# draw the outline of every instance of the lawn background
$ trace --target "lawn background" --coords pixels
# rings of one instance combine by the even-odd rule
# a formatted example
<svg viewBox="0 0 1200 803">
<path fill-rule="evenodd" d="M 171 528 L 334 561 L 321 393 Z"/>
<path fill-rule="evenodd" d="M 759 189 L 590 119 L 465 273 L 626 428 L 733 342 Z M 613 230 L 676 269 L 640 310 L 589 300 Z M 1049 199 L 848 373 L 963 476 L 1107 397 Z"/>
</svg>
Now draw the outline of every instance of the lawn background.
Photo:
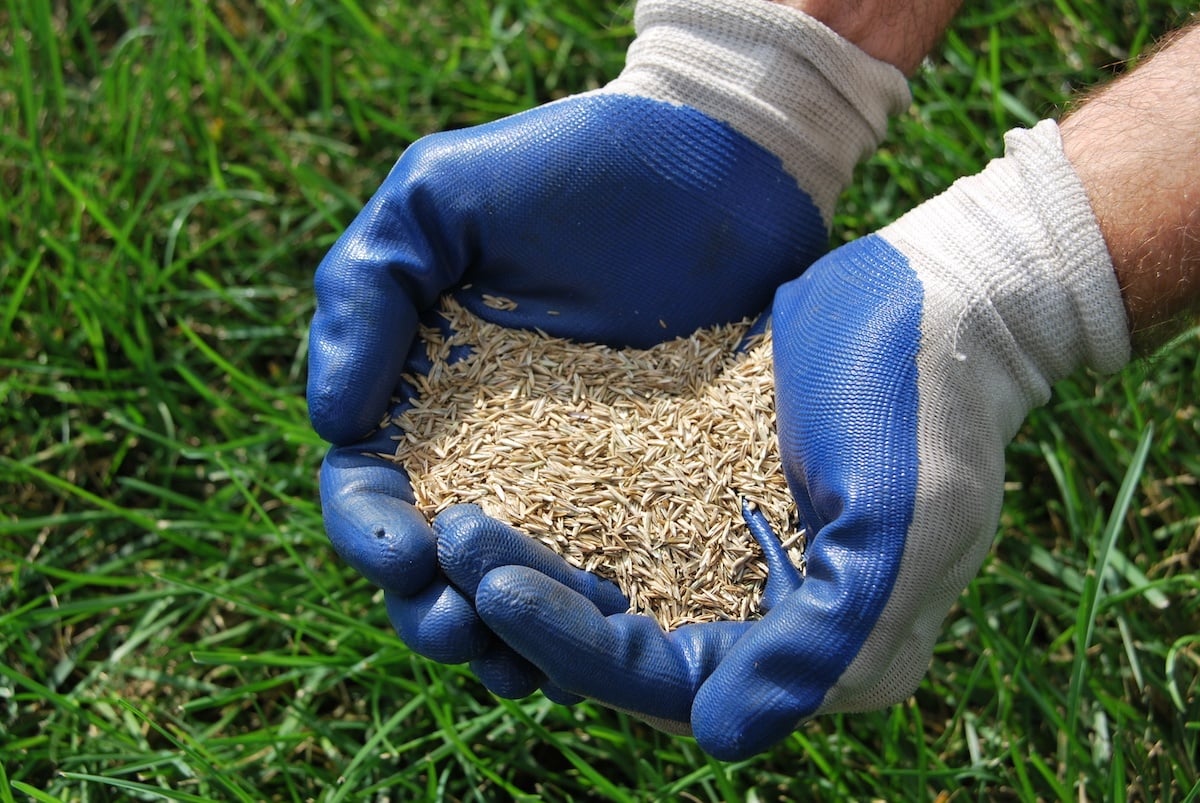
<svg viewBox="0 0 1200 803">
<path fill-rule="evenodd" d="M 380 2 L 309 0 L 123 2 L 7 0 L 0 7 L 0 581 L 0 800 L 793 800 L 1198 799 L 1200 721 L 1200 427 L 1196 333 L 1114 378 L 1079 377 L 1061 384 L 1051 405 L 1034 413 L 1009 452 L 1009 488 L 997 548 L 948 621 L 930 673 L 913 699 L 888 711 L 814 721 L 767 755 L 729 765 L 707 759 L 690 740 L 663 736 L 626 717 L 589 706 L 557 708 L 538 696 L 517 702 L 493 700 L 462 667 L 442 667 L 410 655 L 390 632 L 377 594 L 332 556 L 322 531 L 314 479 L 324 447 L 307 428 L 303 394 L 312 269 L 409 141 L 431 131 L 481 122 L 602 83 L 618 72 L 630 34 L 630 7 L 575 0 Z M 1191 3 L 1058 1 L 971 3 L 913 82 L 915 101 L 844 199 L 833 237 L 844 240 L 869 232 L 999 153 L 1002 131 L 1060 113 L 1070 92 L 1108 78 L 1186 16 Z"/>
</svg>

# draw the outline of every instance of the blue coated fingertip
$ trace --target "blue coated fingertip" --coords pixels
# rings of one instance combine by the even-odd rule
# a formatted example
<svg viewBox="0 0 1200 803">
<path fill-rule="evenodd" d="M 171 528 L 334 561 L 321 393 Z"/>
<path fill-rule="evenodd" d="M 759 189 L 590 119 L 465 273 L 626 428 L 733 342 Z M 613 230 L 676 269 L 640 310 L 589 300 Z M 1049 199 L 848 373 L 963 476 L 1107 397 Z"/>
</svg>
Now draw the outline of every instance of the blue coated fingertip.
<svg viewBox="0 0 1200 803">
<path fill-rule="evenodd" d="M 398 471 L 377 460 L 378 466 L 339 467 L 337 460 L 327 460 L 321 468 L 320 485 L 323 518 L 327 535 L 336 553 L 348 564 L 373 584 L 389 592 L 404 595 L 415 593 L 431 581 L 436 571 L 436 538 L 422 514 L 408 502 L 389 493 L 389 484 L 403 480 Z"/>
<path fill-rule="evenodd" d="M 528 696 L 538 690 L 545 680 L 545 674 L 502 642 L 494 640 L 492 645 L 484 655 L 472 661 L 470 667 L 482 684 L 492 693 L 499 697 L 507 699 L 518 699 Z"/>
<path fill-rule="evenodd" d="M 527 550 L 533 548 L 522 543 L 525 537 L 508 533 L 508 527 L 487 517 L 477 504 L 459 504 L 451 507 L 436 516 L 432 526 L 436 536 L 439 565 L 450 581 L 470 598 L 474 598 L 480 581 L 487 572 L 498 566 L 521 562 L 514 554 L 518 549 Z"/>
<path fill-rule="evenodd" d="M 753 505 L 748 500 L 742 499 L 742 513 L 752 535 L 761 547 L 767 566 L 767 577 L 761 603 L 761 607 L 764 612 L 770 610 L 799 588 L 804 580 L 791 561 L 786 550 L 761 510 Z"/>
<path fill-rule="evenodd" d="M 402 641 L 416 653 L 441 663 L 452 664 L 465 663 L 484 656 L 492 640 L 491 633 L 476 614 L 470 603 L 455 589 L 444 582 L 435 582 L 419 594 L 409 597 L 385 593 L 385 604 L 390 621 Z"/>
<path fill-rule="evenodd" d="M 612 629 L 608 619 L 590 600 L 537 571 L 523 566 L 503 566 L 491 571 L 481 580 L 475 599 L 478 614 L 497 636 L 544 672 L 554 683 L 574 691 L 581 677 L 591 679 L 600 662 L 614 659 L 608 647 L 611 643 Z M 612 679 L 603 672 L 606 682 Z M 578 689 L 586 694 L 589 688 Z"/>
<path fill-rule="evenodd" d="M 735 352 L 739 354 L 744 353 L 753 339 L 764 334 L 770 326 L 771 322 L 771 309 L 769 306 L 765 311 L 759 314 L 736 347 Z"/>
<path fill-rule="evenodd" d="M 439 564 L 451 582 L 473 598 L 484 575 L 494 569 L 504 566 L 523 566 L 539 572 L 589 599 L 605 615 L 629 610 L 629 602 L 614 583 L 572 566 L 554 551 L 517 529 L 487 516 L 478 505 L 464 504 L 448 508 L 435 519 L 433 527 L 437 536 Z"/>
<path fill-rule="evenodd" d="M 569 706 L 575 705 L 581 702 L 586 698 L 580 695 L 568 692 L 553 683 L 547 681 L 540 687 L 546 698 L 557 704 Z"/>
</svg>

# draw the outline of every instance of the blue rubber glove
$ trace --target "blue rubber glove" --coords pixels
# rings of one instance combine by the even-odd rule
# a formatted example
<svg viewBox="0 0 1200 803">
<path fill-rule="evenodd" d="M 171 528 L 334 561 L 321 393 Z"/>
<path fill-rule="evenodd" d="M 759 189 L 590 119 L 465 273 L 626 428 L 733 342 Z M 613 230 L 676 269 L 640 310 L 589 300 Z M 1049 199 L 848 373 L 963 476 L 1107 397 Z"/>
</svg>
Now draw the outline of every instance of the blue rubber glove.
<svg viewBox="0 0 1200 803">
<path fill-rule="evenodd" d="M 637 33 L 621 76 L 601 90 L 565 99 L 488 125 L 425 137 L 405 151 L 375 195 L 320 264 L 315 279 L 317 306 L 311 329 L 308 400 L 313 427 L 334 446 L 320 471 L 321 497 L 328 534 L 339 556 L 385 592 L 389 612 L 404 642 L 421 654 L 446 662 L 478 660 L 502 666 L 468 601 L 446 582 L 436 563 L 436 532 L 415 511 L 407 477 L 370 455 L 391 450 L 392 421 L 408 395 L 398 384 L 422 317 L 445 291 L 491 323 L 616 345 L 645 346 L 716 323 L 737 320 L 764 307 L 777 285 L 825 252 L 830 208 L 849 180 L 854 166 L 885 134 L 887 115 L 908 102 L 907 83 L 897 70 L 872 59 L 803 13 L 761 0 L 643 0 L 636 11 Z M 491 685 L 522 689 L 531 679 L 504 680 L 505 669 Z M 419 343 L 409 365 L 420 367 Z"/>
<path fill-rule="evenodd" d="M 718 758 L 738 759 L 766 750 L 814 715 L 881 708 L 911 695 L 928 667 L 941 622 L 990 549 L 1001 510 L 1005 448 L 1031 408 L 1047 401 L 1052 384 L 1080 367 L 1115 372 L 1130 358 L 1124 308 L 1103 238 L 1052 121 L 1030 130 L 1009 133 L 1006 156 L 876 234 L 836 250 L 776 293 L 772 321 L 779 443 L 785 472 L 809 537 L 806 577 L 770 562 L 769 610 L 758 622 L 691 625 L 665 634 L 647 616 L 606 615 L 579 589 L 530 565 L 480 564 L 489 571 L 454 581 L 475 590 L 477 611 L 490 628 L 560 688 L 632 713 L 669 730 L 694 733 L 701 747 Z M 515 531 L 476 515 L 445 534 L 444 564 L 457 567 L 454 555 L 475 551 L 513 555 Z M 766 522 L 747 519 L 771 559 Z"/>
</svg>

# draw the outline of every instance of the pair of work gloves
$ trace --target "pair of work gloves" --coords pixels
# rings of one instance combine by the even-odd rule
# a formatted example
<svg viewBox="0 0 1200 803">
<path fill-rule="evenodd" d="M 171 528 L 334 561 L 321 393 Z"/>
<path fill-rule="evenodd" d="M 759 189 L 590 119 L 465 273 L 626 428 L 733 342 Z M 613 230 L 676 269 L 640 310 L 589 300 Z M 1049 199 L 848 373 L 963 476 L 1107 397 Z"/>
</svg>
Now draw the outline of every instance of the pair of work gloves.
<svg viewBox="0 0 1200 803">
<path fill-rule="evenodd" d="M 691 733 L 712 756 L 731 760 L 764 751 L 815 715 L 881 708 L 910 696 L 926 670 L 943 618 L 990 548 L 1000 513 L 1005 448 L 1029 410 L 1047 400 L 1052 383 L 1083 366 L 1114 372 L 1130 358 L 1127 323 L 1105 243 L 1052 121 L 1007 135 L 1005 156 L 878 232 L 825 254 L 832 208 L 858 163 L 884 137 L 888 117 L 910 102 L 905 78 L 798 11 L 760 0 L 640 0 L 625 71 L 608 86 L 479 127 L 429 136 L 409 147 L 317 270 L 308 392 L 312 423 L 332 447 L 320 472 L 326 528 L 338 555 L 379 588 L 399 637 L 416 652 L 443 663 L 468 662 L 488 689 L 510 698 L 541 690 L 560 703 L 589 698 L 673 732 Z M 423 369 L 417 326 L 444 292 L 492 323 L 610 345 L 640 347 L 760 313 L 772 315 L 779 451 L 808 541 L 806 576 L 795 572 L 763 518 L 748 511 L 746 524 L 763 546 L 771 570 L 760 620 L 687 625 L 666 633 L 649 617 L 629 613 L 621 592 L 469 505 L 451 508 L 430 523 L 417 511 L 405 472 L 373 455 L 394 452 L 395 417 L 409 402 L 401 373 Z"/>
</svg>

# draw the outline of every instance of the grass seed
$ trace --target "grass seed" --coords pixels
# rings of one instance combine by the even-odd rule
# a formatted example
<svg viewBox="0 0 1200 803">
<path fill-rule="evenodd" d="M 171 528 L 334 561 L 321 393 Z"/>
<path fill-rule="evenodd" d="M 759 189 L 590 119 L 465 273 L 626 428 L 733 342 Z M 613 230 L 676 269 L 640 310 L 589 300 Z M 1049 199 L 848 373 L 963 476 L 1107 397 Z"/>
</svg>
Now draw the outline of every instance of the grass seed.
<svg viewBox="0 0 1200 803">
<path fill-rule="evenodd" d="M 446 296 L 439 311 L 454 333 L 447 337 L 437 326 L 420 330 L 433 368 L 427 375 L 406 375 L 417 395 L 394 421 L 401 431 L 394 454 L 381 455 L 402 465 L 410 477 L 418 508 L 430 519 L 453 504 L 473 503 L 549 546 L 574 565 L 614 581 L 631 600 L 631 610 L 653 615 L 667 630 L 691 622 L 752 618 L 757 613 L 766 571 L 761 553 L 741 517 L 743 497 L 761 509 L 802 567 L 803 535 L 797 531 L 795 506 L 784 479 L 776 440 L 770 330 L 751 338 L 740 351 L 752 322 L 711 327 L 646 349 L 621 349 L 551 337 L 541 332 L 504 328 L 482 320 Z M 451 348 L 470 345 L 470 356 L 450 362 Z"/>
</svg>

